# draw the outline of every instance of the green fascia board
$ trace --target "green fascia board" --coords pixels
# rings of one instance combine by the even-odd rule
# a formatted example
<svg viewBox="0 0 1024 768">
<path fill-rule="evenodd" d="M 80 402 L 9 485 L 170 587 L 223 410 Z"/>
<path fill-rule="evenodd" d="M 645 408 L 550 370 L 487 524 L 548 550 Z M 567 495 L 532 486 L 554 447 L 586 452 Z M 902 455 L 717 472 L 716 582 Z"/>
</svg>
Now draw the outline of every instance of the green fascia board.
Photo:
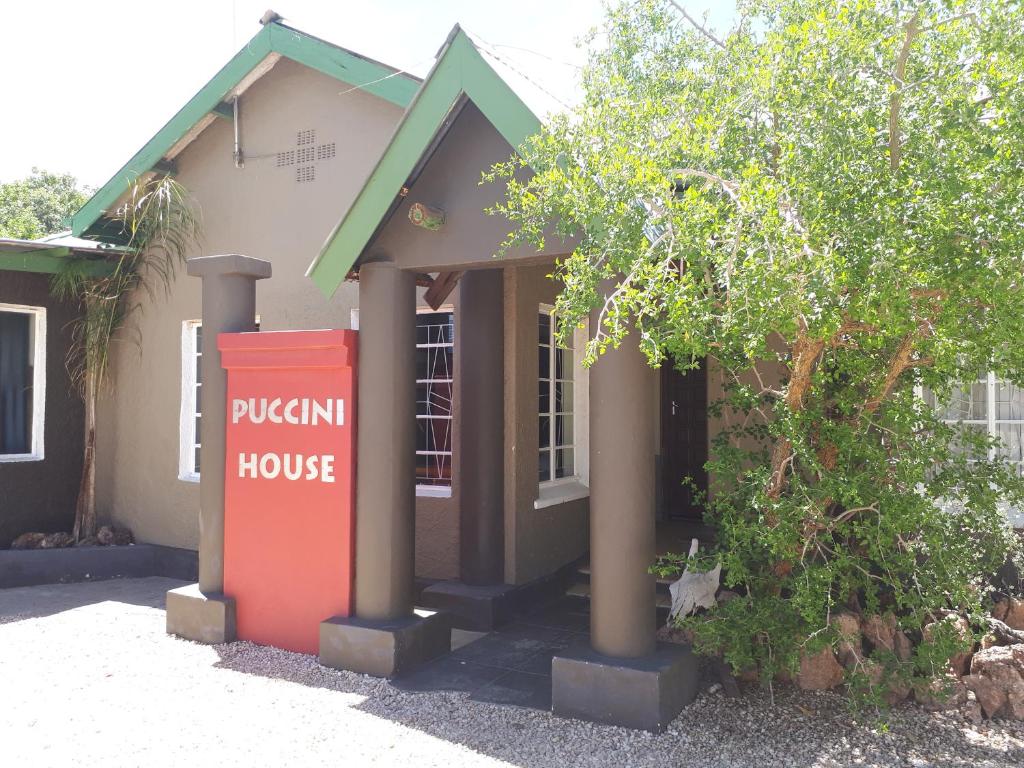
<svg viewBox="0 0 1024 768">
<path fill-rule="evenodd" d="M 307 271 L 307 275 L 327 297 L 333 295 L 356 261 L 451 110 L 462 95 L 471 100 L 507 142 L 518 151 L 530 137 L 540 131 L 541 123 L 514 91 L 484 59 L 472 42 L 461 29 L 456 29 L 449 42 L 403 117 L 387 148 L 352 205 L 327 240 L 320 254 Z"/>
<path fill-rule="evenodd" d="M 271 23 L 262 28 L 165 126 L 71 217 L 70 226 L 73 236 L 81 236 L 113 205 L 138 177 L 152 169 L 163 157 L 199 120 L 212 111 L 216 112 L 220 104 L 245 77 L 271 53 L 276 53 L 353 86 L 358 87 L 403 108 L 409 104 L 419 85 L 418 80 L 383 65 L 358 56 L 319 39 L 276 23 Z"/>
<path fill-rule="evenodd" d="M 57 247 L 52 249 L 27 251 L 19 253 L 0 252 L 0 270 L 53 274 L 61 272 L 71 263 L 80 264 L 82 272 L 91 277 L 101 277 L 109 274 L 115 265 L 110 261 L 76 258 L 72 257 L 69 247 Z"/>
</svg>

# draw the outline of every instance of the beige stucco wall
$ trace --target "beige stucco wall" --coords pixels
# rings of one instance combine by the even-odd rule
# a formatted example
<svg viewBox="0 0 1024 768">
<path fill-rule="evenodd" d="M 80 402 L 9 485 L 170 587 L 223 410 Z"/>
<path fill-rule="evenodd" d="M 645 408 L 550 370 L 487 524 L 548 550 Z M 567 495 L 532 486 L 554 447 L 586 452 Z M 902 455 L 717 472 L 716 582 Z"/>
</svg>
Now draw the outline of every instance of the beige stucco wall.
<svg viewBox="0 0 1024 768">
<path fill-rule="evenodd" d="M 263 330 L 350 327 L 350 308 L 357 304 L 357 286 L 344 283 L 332 299 L 325 299 L 303 274 L 372 168 L 401 114 L 400 108 L 362 91 L 349 91 L 341 82 L 283 59 L 241 97 L 242 143 L 247 158 L 244 169 L 235 168 L 232 158 L 232 126 L 229 120 L 216 120 L 177 158 L 178 180 L 190 190 L 203 211 L 204 239 L 193 255 L 239 252 L 271 261 L 274 277 L 258 284 L 257 304 Z M 198 542 L 198 484 L 178 480 L 182 321 L 200 318 L 200 282 L 180 273 L 167 296 L 138 296 L 143 308 L 125 333 L 113 360 L 114 392 L 101 403 L 98 439 L 98 505 L 101 514 L 132 528 L 138 540 L 194 549 Z M 297 184 L 295 166 L 276 167 L 276 152 L 296 149 L 297 131 L 315 129 L 317 144 L 335 143 L 336 156 L 315 163 L 316 181 Z"/>
<path fill-rule="evenodd" d="M 536 509 L 534 503 L 539 496 L 538 437 L 538 356 L 537 321 L 540 304 L 553 304 L 559 285 L 546 277 L 552 271 L 549 265 L 507 267 L 505 275 L 505 371 L 505 451 L 507 472 L 505 482 L 505 511 L 506 583 L 522 584 L 547 574 L 585 554 L 589 546 L 589 501 L 583 499 Z"/>
</svg>

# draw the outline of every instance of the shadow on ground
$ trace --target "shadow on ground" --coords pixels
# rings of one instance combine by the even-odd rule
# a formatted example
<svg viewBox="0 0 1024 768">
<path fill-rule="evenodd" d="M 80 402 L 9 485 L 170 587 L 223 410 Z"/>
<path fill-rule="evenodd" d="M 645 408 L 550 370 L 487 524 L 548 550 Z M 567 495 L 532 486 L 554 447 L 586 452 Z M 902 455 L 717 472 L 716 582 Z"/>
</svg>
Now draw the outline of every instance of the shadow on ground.
<svg viewBox="0 0 1024 768">
<path fill-rule="evenodd" d="M 163 609 L 165 605 L 165 594 L 169 590 L 183 585 L 187 582 L 161 577 L 151 577 L 139 579 L 115 579 L 93 582 L 45 585 L 0 589 L 0 625 L 25 619 L 45 617 L 84 606 L 105 602 L 114 602 Z"/>
</svg>

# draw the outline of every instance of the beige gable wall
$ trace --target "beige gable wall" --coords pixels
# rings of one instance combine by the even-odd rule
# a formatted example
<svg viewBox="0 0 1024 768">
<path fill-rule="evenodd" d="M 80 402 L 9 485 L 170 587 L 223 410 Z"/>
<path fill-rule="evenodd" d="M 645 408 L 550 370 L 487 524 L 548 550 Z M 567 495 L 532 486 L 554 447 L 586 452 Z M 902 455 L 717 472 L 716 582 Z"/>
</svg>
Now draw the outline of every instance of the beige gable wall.
<svg viewBox="0 0 1024 768">
<path fill-rule="evenodd" d="M 257 304 L 263 330 L 350 327 L 350 309 L 357 304 L 357 286 L 344 283 L 333 298 L 327 301 L 303 274 L 374 166 L 402 113 L 397 106 L 361 91 L 346 92 L 350 86 L 288 60 L 282 60 L 241 98 L 242 145 L 247 159 L 244 168 L 236 169 L 232 160 L 233 138 L 231 121 L 217 120 L 177 158 L 178 180 L 189 189 L 202 208 L 205 238 L 193 255 L 238 252 L 272 261 L 274 277 L 258 284 Z M 115 390 L 101 405 L 98 439 L 98 503 L 100 514 L 132 528 L 139 541 L 194 549 L 198 543 L 198 484 L 178 479 L 182 321 L 200 318 L 200 281 L 181 272 L 167 297 L 138 297 L 144 305 L 116 352 L 113 367 Z M 295 150 L 298 131 L 315 129 L 317 144 L 335 143 L 335 157 L 314 163 L 316 178 L 312 183 L 295 183 L 296 166 L 276 167 L 276 152 Z"/>
</svg>

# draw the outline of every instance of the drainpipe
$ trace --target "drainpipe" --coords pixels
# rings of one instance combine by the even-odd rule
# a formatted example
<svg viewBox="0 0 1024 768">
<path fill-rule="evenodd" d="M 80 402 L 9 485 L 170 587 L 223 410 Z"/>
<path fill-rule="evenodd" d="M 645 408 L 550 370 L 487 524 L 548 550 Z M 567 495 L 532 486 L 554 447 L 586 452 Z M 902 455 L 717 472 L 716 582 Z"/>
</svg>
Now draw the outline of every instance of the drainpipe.
<svg viewBox="0 0 1024 768">
<path fill-rule="evenodd" d="M 240 141 L 240 125 L 239 98 L 236 94 L 232 99 L 233 109 L 234 147 L 233 154 L 234 162 L 236 168 L 244 168 L 244 158 Z"/>
</svg>

